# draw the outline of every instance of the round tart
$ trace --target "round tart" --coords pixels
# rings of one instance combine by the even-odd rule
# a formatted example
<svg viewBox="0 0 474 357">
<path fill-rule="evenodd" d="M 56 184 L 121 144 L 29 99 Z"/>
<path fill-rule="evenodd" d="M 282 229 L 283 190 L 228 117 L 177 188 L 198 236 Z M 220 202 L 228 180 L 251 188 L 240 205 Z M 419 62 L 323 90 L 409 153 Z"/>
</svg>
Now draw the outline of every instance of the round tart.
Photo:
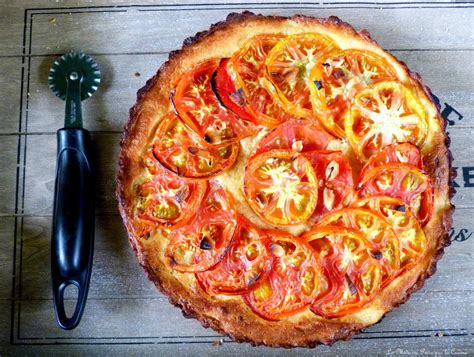
<svg viewBox="0 0 474 357">
<path fill-rule="evenodd" d="M 226 20 L 185 41 L 181 50 L 175 51 L 139 93 L 123 135 L 117 179 L 117 196 L 131 245 L 150 279 L 186 316 L 198 319 L 202 324 L 239 341 L 268 346 L 313 346 L 345 339 L 380 320 L 389 311 L 401 304 L 433 274 L 444 247 L 449 244 L 448 233 L 452 223 L 452 172 L 445 125 L 427 87 L 416 74 L 374 42 L 366 31 L 357 31 L 335 17 L 321 19 L 303 16 L 283 17 L 262 16 L 246 13 L 229 15 Z"/>
</svg>

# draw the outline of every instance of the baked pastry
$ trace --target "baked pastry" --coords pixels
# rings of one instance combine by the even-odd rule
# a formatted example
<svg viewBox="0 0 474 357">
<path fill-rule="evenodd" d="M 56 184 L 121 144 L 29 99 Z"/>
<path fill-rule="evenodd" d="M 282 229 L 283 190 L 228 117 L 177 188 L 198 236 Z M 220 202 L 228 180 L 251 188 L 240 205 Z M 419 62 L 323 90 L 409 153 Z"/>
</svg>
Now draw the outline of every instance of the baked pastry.
<svg viewBox="0 0 474 357">
<path fill-rule="evenodd" d="M 449 244 L 448 233 L 452 223 L 452 170 L 445 125 L 427 87 L 423 85 L 419 76 L 375 43 L 366 31 L 358 31 L 335 17 L 321 19 L 304 16 L 274 17 L 246 13 L 229 15 L 226 20 L 184 41 L 182 50 L 173 51 L 154 77 L 140 90 L 123 135 L 117 179 L 117 194 L 120 211 L 139 261 L 151 279 L 187 317 L 192 317 L 237 341 L 270 346 L 313 346 L 347 338 L 380 320 L 389 311 L 401 304 L 433 274 L 445 246 Z"/>
</svg>

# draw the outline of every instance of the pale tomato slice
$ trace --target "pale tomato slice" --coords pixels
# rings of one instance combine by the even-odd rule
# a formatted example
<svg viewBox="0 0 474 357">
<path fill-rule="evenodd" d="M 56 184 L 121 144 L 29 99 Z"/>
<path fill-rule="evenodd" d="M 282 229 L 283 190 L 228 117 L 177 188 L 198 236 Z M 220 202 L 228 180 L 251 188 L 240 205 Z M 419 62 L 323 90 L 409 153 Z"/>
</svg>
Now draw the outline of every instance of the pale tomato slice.
<svg viewBox="0 0 474 357">
<path fill-rule="evenodd" d="M 317 204 L 318 192 L 318 182 L 312 165 L 302 154 L 296 154 L 290 150 L 272 150 L 255 156 L 249 161 L 245 172 L 244 185 L 245 196 L 251 208 L 261 219 L 271 224 L 293 225 L 305 222 L 312 214 Z"/>
<path fill-rule="evenodd" d="M 219 144 L 237 140 L 244 137 L 254 134 L 256 129 L 251 122 L 239 118 L 231 111 L 221 105 L 212 88 L 212 77 L 219 66 L 220 60 L 208 60 L 197 65 L 186 72 L 181 76 L 171 97 L 173 105 L 178 114 L 187 125 L 194 130 L 210 144 Z"/>
<path fill-rule="evenodd" d="M 186 225 L 170 232 L 169 241 L 165 254 L 165 260 L 168 266 L 176 270 L 184 272 L 198 272 L 208 270 L 221 261 L 225 255 L 231 242 L 237 223 L 237 215 L 233 207 L 233 201 L 229 193 L 227 192 L 215 182 L 211 182 L 207 194 L 193 219 Z"/>
<path fill-rule="evenodd" d="M 137 199 L 135 207 L 135 214 L 140 226 L 141 235 L 146 235 L 154 229 L 161 227 L 171 227 L 176 228 L 186 223 L 196 212 L 207 190 L 207 181 L 192 181 L 184 179 L 169 171 L 155 160 L 151 152 L 147 153 L 144 161 L 147 168 L 147 173 L 140 177 L 136 187 Z"/>
<path fill-rule="evenodd" d="M 245 101 L 240 101 L 242 107 L 244 107 L 258 123 L 266 126 L 273 127 L 292 118 L 292 116 L 285 112 L 278 102 L 269 92 L 267 88 L 273 88 L 266 77 L 266 68 L 265 63 L 267 56 L 270 51 L 284 36 L 280 35 L 257 35 L 248 40 L 230 59 L 229 67 L 229 71 L 234 73 L 233 77 L 238 85 L 237 91 L 242 90 Z M 236 91 L 234 96 L 240 97 Z"/>
<path fill-rule="evenodd" d="M 333 40 L 324 35 L 316 33 L 303 33 L 289 36 L 281 40 L 269 53 L 266 60 L 267 76 L 273 86 L 268 88 L 273 97 L 279 102 L 281 107 L 289 113 L 297 117 L 310 118 L 314 117 L 310 98 L 309 79 L 310 72 L 317 61 L 327 53 L 337 48 Z"/>
<path fill-rule="evenodd" d="M 376 260 L 380 260 L 380 266 L 383 267 L 381 280 L 383 285 L 388 284 L 391 280 L 399 272 L 400 260 L 399 243 L 395 232 L 388 221 L 384 217 L 378 213 L 364 208 L 348 207 L 330 213 L 322 218 L 316 225 L 319 226 L 333 225 L 358 231 L 364 235 L 367 240 L 372 244 L 373 249 L 371 253 Z"/>
<path fill-rule="evenodd" d="M 259 142 L 255 150 L 255 155 L 275 149 L 291 150 L 295 152 L 295 153 L 326 149 L 329 141 L 334 138 L 316 124 L 305 120 L 291 120 L 282 124 L 265 135 Z"/>
<path fill-rule="evenodd" d="M 427 253 L 428 243 L 424 232 L 418 221 L 404 202 L 396 198 L 385 196 L 374 196 L 357 201 L 353 203 L 353 206 L 367 208 L 376 211 L 386 218 L 391 225 L 397 235 L 400 247 L 400 274 L 414 267 Z"/>
<path fill-rule="evenodd" d="M 378 82 L 396 78 L 396 72 L 387 60 L 371 52 L 351 49 L 342 51 L 336 52 L 332 52 L 321 58 L 315 65 L 310 73 L 309 84 L 313 109 L 318 115 L 322 124 L 334 135 L 340 138 L 345 138 L 344 127 L 344 117 L 352 101 L 356 94 L 365 88 Z"/>
<path fill-rule="evenodd" d="M 318 188 L 318 202 L 312 218 L 318 218 L 336 209 L 342 208 L 351 202 L 354 191 L 354 183 L 351 165 L 343 154 L 338 151 L 332 151 L 319 150 L 304 152 L 303 154 L 311 163 L 315 171 L 319 181 Z"/>
<path fill-rule="evenodd" d="M 426 225 L 431 217 L 433 206 L 433 190 L 430 178 L 417 167 L 412 165 L 396 163 L 389 163 L 382 166 L 378 166 L 366 173 L 364 178 L 359 184 L 359 195 L 362 197 L 367 197 L 379 195 L 385 195 L 400 199 L 411 208 L 412 211 L 419 220 L 422 226 Z"/>
<path fill-rule="evenodd" d="M 163 118 L 158 127 L 155 136 L 153 144 L 153 155 L 164 167 L 182 177 L 199 179 L 212 177 L 229 168 L 233 165 L 238 155 L 239 149 L 239 143 L 216 145 L 212 145 L 208 144 L 196 133 L 190 129 L 174 113 L 170 113 Z"/>
<path fill-rule="evenodd" d="M 389 163 L 398 163 L 409 164 L 418 167 L 420 170 L 422 167 L 422 163 L 420 150 L 415 145 L 408 143 L 402 143 L 398 144 L 389 145 L 378 151 L 371 156 L 361 171 L 359 176 L 361 182 L 369 171 L 374 168 Z"/>
<path fill-rule="evenodd" d="M 241 215 L 238 220 L 238 225 L 226 254 L 224 258 L 213 268 L 204 272 L 196 273 L 196 276 L 202 288 L 210 295 L 223 294 L 242 294 L 250 291 L 257 287 L 260 282 L 264 280 L 272 265 L 272 256 L 270 252 L 270 239 L 263 231 L 247 220 Z"/>
<path fill-rule="evenodd" d="M 425 110 L 413 92 L 398 82 L 380 82 L 367 88 L 356 95 L 350 109 L 345 116 L 345 132 L 348 140 L 356 155 L 360 161 L 366 162 L 370 156 L 385 146 L 396 143 L 409 142 L 418 146 L 422 144 L 428 132 L 428 127 Z"/>
<path fill-rule="evenodd" d="M 268 275 L 257 288 L 244 296 L 244 300 L 255 313 L 268 320 L 278 320 L 295 314 L 303 310 L 308 306 L 321 294 L 327 289 L 328 282 L 323 273 L 319 263 L 319 258 L 308 244 L 296 237 L 285 234 L 279 231 L 268 231 L 267 233 L 272 239 L 270 247 L 273 257 L 273 265 Z"/>
<path fill-rule="evenodd" d="M 328 282 L 328 289 L 312 303 L 311 310 L 318 315 L 328 318 L 340 317 L 358 311 L 373 299 L 382 286 L 383 269 L 380 261 L 373 256 L 373 245 L 358 231 L 341 227 L 328 225 L 316 227 L 302 237 L 310 245 L 320 258 L 320 262 Z"/>
</svg>

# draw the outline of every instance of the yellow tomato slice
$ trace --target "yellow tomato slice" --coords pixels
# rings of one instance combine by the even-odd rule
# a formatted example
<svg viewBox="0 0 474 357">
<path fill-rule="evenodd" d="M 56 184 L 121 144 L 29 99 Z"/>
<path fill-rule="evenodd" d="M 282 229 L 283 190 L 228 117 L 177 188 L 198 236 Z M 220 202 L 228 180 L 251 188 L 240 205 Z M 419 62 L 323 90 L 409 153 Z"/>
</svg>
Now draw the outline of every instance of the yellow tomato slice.
<svg viewBox="0 0 474 357">
<path fill-rule="evenodd" d="M 426 236 L 420 224 L 407 205 L 399 199 L 387 196 L 374 196 L 354 202 L 353 206 L 367 208 L 373 210 L 385 217 L 392 227 L 397 235 L 400 247 L 400 271 L 401 273 L 410 269 L 418 263 L 426 254 L 428 245 Z"/>
<path fill-rule="evenodd" d="M 371 52 L 351 49 L 338 52 L 332 52 L 320 59 L 312 69 L 308 83 L 311 93 L 311 99 L 313 106 L 313 110 L 317 113 L 323 125 L 332 133 L 341 138 L 345 138 L 344 129 L 344 117 L 352 101 L 356 94 L 365 88 L 376 83 L 396 78 L 395 70 L 392 67 L 386 60 Z"/>
<path fill-rule="evenodd" d="M 356 95 L 350 109 L 346 114 L 344 123 L 346 136 L 355 153 L 360 161 L 366 162 L 371 155 L 385 146 L 396 143 L 408 142 L 419 146 L 426 137 L 428 130 L 425 110 L 413 92 L 398 82 L 381 82 L 367 88 Z"/>
<path fill-rule="evenodd" d="M 333 40 L 324 35 L 316 33 L 304 33 L 286 37 L 275 46 L 269 53 L 266 62 L 268 78 L 273 85 L 268 90 L 287 112 L 293 115 L 301 117 L 310 118 L 314 117 L 310 97 L 310 91 L 308 83 L 311 70 L 317 61 L 328 52 L 338 47 Z"/>
</svg>

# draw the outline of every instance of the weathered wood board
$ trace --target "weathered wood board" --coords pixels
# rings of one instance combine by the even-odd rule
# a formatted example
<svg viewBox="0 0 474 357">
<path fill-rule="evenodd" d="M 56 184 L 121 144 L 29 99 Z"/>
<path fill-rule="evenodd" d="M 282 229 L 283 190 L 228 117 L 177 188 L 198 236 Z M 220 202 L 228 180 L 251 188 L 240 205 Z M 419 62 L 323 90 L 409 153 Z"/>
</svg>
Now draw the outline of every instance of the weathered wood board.
<svg viewBox="0 0 474 357">
<path fill-rule="evenodd" d="M 0 257 L 0 354 L 160 354 L 252 355 L 335 354 L 342 355 L 457 354 L 474 354 L 474 147 L 472 143 L 474 132 L 474 46 L 474 2 L 424 1 L 332 2 L 227 1 L 174 1 L 155 3 L 130 4 L 126 1 L 42 1 L 0 2 Z M 322 346 L 314 350 L 275 350 L 234 343 L 205 328 L 194 320 L 186 320 L 146 278 L 129 247 L 114 199 L 116 161 L 121 131 L 137 91 L 167 58 L 169 51 L 179 48 L 183 39 L 209 27 L 213 23 L 224 19 L 229 12 L 251 10 L 258 13 L 288 15 L 300 13 L 323 17 L 335 14 L 358 28 L 367 28 L 378 42 L 419 73 L 439 98 L 447 115 L 449 106 L 457 110 L 449 115 L 451 146 L 458 172 L 455 219 L 451 245 L 439 265 L 437 274 L 404 305 L 350 342 L 340 342 L 331 347 Z M 55 57 L 70 50 L 83 50 L 94 56 L 101 68 L 103 79 L 100 91 L 83 104 L 85 126 L 92 132 L 96 155 L 97 182 L 96 237 L 94 268 L 87 307 L 81 325 L 73 331 L 63 331 L 56 326 L 52 307 L 49 270 L 51 219 L 56 148 L 55 130 L 62 126 L 64 104 L 52 95 L 47 85 L 47 72 Z"/>
</svg>

